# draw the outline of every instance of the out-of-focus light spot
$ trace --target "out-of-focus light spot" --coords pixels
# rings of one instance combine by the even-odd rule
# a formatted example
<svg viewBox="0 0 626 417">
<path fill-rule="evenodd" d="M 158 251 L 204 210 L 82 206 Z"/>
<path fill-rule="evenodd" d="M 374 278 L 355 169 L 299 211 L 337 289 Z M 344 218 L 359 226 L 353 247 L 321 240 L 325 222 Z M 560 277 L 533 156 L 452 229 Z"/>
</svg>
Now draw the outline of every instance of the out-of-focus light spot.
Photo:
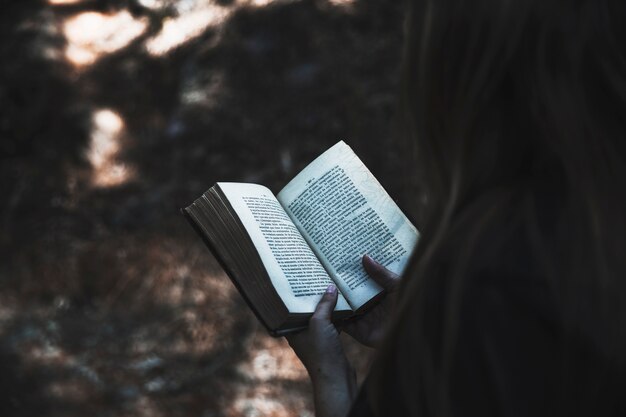
<svg viewBox="0 0 626 417">
<path fill-rule="evenodd" d="M 180 92 L 181 101 L 184 105 L 189 106 L 201 107 L 208 110 L 218 105 L 226 77 L 224 73 L 220 71 L 215 71 L 209 74 L 199 73 L 193 74 L 185 79 Z"/>
<path fill-rule="evenodd" d="M 132 174 L 132 170 L 124 164 L 118 163 L 115 159 L 120 150 L 120 141 L 124 126 L 123 120 L 118 114 L 109 109 L 102 109 L 94 113 L 92 121 L 92 131 L 90 144 L 86 155 L 93 168 L 93 182 L 95 186 L 106 187 L 119 185 L 127 181 Z"/>
<path fill-rule="evenodd" d="M 272 4 L 279 4 L 290 3 L 299 0 L 239 0 L 237 3 L 239 7 L 257 7 L 259 8 L 271 5 Z"/>
<path fill-rule="evenodd" d="M 38 347 L 34 347 L 29 351 L 30 357 L 33 360 L 42 363 L 58 362 L 58 360 L 62 358 L 63 354 L 60 349 L 54 346 L 48 345 Z"/>
<path fill-rule="evenodd" d="M 250 0 L 249 2 L 251 6 L 258 7 L 263 7 L 268 5 L 274 2 L 276 0 Z"/>
<path fill-rule="evenodd" d="M 255 395 L 250 398 L 240 394 L 233 404 L 233 415 L 254 416 L 288 417 L 293 415 L 291 411 L 286 408 L 282 401 L 278 399 L 269 397 L 267 394 L 261 393 L 255 393 Z"/>
<path fill-rule="evenodd" d="M 154 10 L 163 8 L 167 6 L 167 2 L 164 0 L 138 0 L 138 3 L 142 6 L 146 8 Z"/>
<path fill-rule="evenodd" d="M 122 130 L 123 126 L 123 122 L 119 115 L 108 109 L 104 109 L 96 112 L 93 116 L 93 127 L 91 144 L 88 157 L 93 166 L 97 168 L 101 167 L 109 161 L 119 150 L 118 137 Z"/>
<path fill-rule="evenodd" d="M 0 330 L 2 327 L 2 325 L 11 320 L 15 315 L 15 309 L 9 306 L 5 306 L 4 305 L 0 306 Z"/>
<path fill-rule="evenodd" d="M 96 61 L 98 55 L 94 51 L 70 44 L 67 48 L 65 53 L 66 57 L 69 61 L 75 65 L 80 66 L 91 64 Z"/>
<path fill-rule="evenodd" d="M 126 182 L 132 174 L 132 170 L 128 166 L 124 164 L 115 163 L 108 166 L 106 170 L 100 170 L 96 177 L 95 184 L 102 187 L 108 187 L 120 185 Z"/>
<path fill-rule="evenodd" d="M 297 358 L 286 349 L 274 348 L 276 349 L 262 349 L 252 352 L 251 369 L 251 373 L 258 381 L 267 381 L 276 378 L 288 380 L 301 380 L 307 377 L 301 364 Z"/>
<path fill-rule="evenodd" d="M 109 109 L 98 110 L 94 115 L 94 121 L 97 126 L 103 130 L 111 133 L 111 134 L 115 133 L 116 134 L 120 132 L 124 126 L 124 124 L 121 118 L 118 114 L 113 111 Z"/>
<path fill-rule="evenodd" d="M 57 5 L 69 5 L 78 4 L 83 2 L 86 0 L 48 0 L 48 2 L 49 4 L 54 6 Z"/>
<path fill-rule="evenodd" d="M 284 342 L 278 340 L 262 337 L 253 342 L 249 350 L 249 360 L 241 363 L 238 367 L 239 372 L 260 382 L 275 379 L 299 381 L 307 378 L 306 370 L 293 352 Z"/>
<path fill-rule="evenodd" d="M 344 6 L 351 5 L 355 3 L 355 0 L 328 0 L 329 2 L 330 3 L 336 6 Z"/>
<path fill-rule="evenodd" d="M 225 21 L 232 11 L 230 8 L 213 4 L 203 4 L 202 6 L 182 13 L 176 18 L 166 19 L 163 24 L 161 31 L 156 35 L 148 40 L 145 45 L 147 50 L 151 55 L 156 56 L 164 55 L 170 51 L 199 36 L 205 31 L 210 28 L 218 26 Z"/>
<path fill-rule="evenodd" d="M 134 18 L 128 11 L 124 10 L 113 14 L 107 14 L 96 12 L 87 12 L 81 13 L 66 20 L 62 28 L 68 43 L 65 55 L 70 62 L 79 67 L 92 64 L 103 55 L 112 53 L 125 47 L 132 41 L 144 33 L 148 25 L 147 18 Z"/>
<path fill-rule="evenodd" d="M 61 399 L 64 401 L 80 402 L 89 401 L 93 396 L 93 389 L 89 390 L 84 381 L 77 378 L 55 381 L 49 384 L 46 390 L 49 396 Z"/>
<path fill-rule="evenodd" d="M 39 48 L 39 52 L 42 57 L 46 60 L 55 61 L 61 61 L 64 57 L 62 51 L 55 47 L 48 46 L 44 46 Z"/>
<path fill-rule="evenodd" d="M 192 40 L 200 36 L 209 29 L 221 27 L 233 12 L 244 7 L 262 7 L 283 1 L 294 1 L 292 0 L 240 0 L 229 5 L 220 5 L 212 0 L 179 0 L 175 2 L 174 7 L 178 15 L 176 18 L 165 19 L 160 32 L 146 41 L 145 48 L 151 55 L 156 56 L 164 55 Z M 168 3 L 163 0 L 139 0 L 144 7 L 155 9 L 164 8 Z"/>
</svg>

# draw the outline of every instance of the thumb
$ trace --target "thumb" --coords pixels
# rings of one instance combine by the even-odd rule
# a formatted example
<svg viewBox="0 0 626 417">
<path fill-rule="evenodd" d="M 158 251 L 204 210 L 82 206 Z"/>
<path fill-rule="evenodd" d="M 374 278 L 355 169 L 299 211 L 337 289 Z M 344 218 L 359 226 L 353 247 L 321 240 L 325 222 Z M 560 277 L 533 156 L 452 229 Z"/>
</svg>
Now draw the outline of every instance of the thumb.
<svg viewBox="0 0 626 417">
<path fill-rule="evenodd" d="M 326 290 L 319 302 L 311 319 L 329 321 L 331 320 L 332 313 L 336 305 L 338 297 L 338 293 L 337 289 L 335 285 L 330 285 Z"/>
<path fill-rule="evenodd" d="M 379 263 L 374 260 L 368 255 L 364 255 L 362 259 L 363 266 L 368 275 L 377 283 L 381 286 L 386 290 L 391 290 L 398 284 L 400 277 L 396 274 L 389 270 Z"/>
</svg>

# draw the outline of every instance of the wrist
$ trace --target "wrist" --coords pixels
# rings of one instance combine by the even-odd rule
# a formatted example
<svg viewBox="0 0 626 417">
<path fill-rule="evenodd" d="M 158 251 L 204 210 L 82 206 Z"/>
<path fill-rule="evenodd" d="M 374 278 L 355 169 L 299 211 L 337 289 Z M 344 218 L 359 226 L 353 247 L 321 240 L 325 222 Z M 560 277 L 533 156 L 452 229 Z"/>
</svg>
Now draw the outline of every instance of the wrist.
<svg viewBox="0 0 626 417">
<path fill-rule="evenodd" d="M 313 385 L 314 398 L 316 413 L 316 417 L 343 417 L 347 415 L 351 407 L 357 392 L 356 379 L 356 374 L 354 370 L 346 360 L 343 363 L 330 366 L 330 364 L 325 364 L 316 368 L 313 372 L 309 371 Z"/>
<path fill-rule="evenodd" d="M 355 371 L 345 358 L 339 361 L 318 363 L 309 369 L 307 369 L 314 386 L 321 384 L 341 384 L 356 378 L 355 377 Z"/>
</svg>

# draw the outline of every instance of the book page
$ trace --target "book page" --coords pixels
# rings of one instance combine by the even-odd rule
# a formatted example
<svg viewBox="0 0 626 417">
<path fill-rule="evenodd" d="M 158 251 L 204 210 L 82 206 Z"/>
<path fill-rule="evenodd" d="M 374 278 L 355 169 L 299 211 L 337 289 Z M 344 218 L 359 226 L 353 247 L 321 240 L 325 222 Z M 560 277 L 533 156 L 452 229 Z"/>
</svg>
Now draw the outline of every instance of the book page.
<svg viewBox="0 0 626 417">
<path fill-rule="evenodd" d="M 328 274 L 270 190 L 260 185 L 235 183 L 217 183 L 221 190 L 227 198 L 244 226 L 256 248 L 275 288 L 290 312 L 297 313 L 306 313 L 313 312 L 321 296 L 329 285 L 333 283 Z M 340 293 L 336 310 L 349 310 L 350 306 Z"/>
<path fill-rule="evenodd" d="M 362 255 L 367 254 L 397 274 L 402 273 L 417 242 L 418 232 L 352 150 L 343 142 L 339 142 L 311 163 L 279 193 L 277 197 L 335 282 L 355 311 L 382 290 L 366 273 L 362 266 Z"/>
</svg>

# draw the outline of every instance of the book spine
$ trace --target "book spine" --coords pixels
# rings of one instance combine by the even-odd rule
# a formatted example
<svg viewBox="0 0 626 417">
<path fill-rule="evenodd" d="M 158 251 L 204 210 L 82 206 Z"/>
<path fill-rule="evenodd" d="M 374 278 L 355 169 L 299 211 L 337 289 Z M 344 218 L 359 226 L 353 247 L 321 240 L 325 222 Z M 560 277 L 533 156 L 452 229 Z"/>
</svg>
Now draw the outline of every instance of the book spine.
<svg viewBox="0 0 626 417">
<path fill-rule="evenodd" d="M 263 319 L 253 304 L 246 295 L 242 288 L 234 277 L 234 275 L 228 265 L 223 260 L 215 249 L 213 243 L 208 239 L 199 226 L 185 208 L 181 208 L 180 211 L 203 241 L 219 264 L 220 266 L 226 273 L 229 278 L 243 298 L 246 303 L 271 336 L 278 337 L 283 336 L 284 332 L 272 330 Z"/>
</svg>

